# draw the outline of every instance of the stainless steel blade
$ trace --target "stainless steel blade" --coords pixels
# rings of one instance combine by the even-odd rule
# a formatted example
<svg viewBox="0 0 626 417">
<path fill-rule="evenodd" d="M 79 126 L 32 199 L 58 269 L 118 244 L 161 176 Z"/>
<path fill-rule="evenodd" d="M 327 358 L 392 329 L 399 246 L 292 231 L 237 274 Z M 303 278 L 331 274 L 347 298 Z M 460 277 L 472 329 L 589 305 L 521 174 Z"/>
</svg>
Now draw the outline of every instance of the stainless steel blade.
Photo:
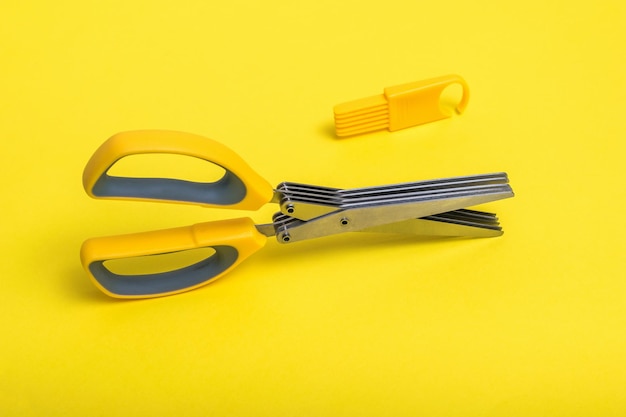
<svg viewBox="0 0 626 417">
<path fill-rule="evenodd" d="M 387 204 L 379 204 L 359 205 L 337 210 L 308 221 L 299 220 L 289 216 L 276 225 L 277 239 L 283 242 L 292 242 L 352 231 L 356 231 L 392 223 L 434 215 L 505 198 L 513 197 L 513 193 L 509 185 L 482 188 L 477 190 L 448 191 L 435 196 L 423 195 L 417 198 L 400 200 Z"/>
</svg>

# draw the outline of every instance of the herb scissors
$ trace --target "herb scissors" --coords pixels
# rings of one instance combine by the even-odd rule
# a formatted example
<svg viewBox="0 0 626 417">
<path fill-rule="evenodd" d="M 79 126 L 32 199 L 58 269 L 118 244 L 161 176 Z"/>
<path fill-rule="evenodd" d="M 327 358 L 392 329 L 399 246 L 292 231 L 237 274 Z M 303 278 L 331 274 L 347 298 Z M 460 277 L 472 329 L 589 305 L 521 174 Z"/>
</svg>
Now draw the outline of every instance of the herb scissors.
<svg viewBox="0 0 626 417">
<path fill-rule="evenodd" d="M 514 196 L 505 172 L 361 188 L 343 189 L 288 182 L 283 182 L 274 188 L 233 151 L 221 143 L 195 134 L 158 130 L 143 130 L 117 133 L 99 147 L 86 165 L 83 175 L 83 187 L 91 197 L 97 198 L 193 204 L 214 208 L 256 210 L 269 203 L 278 204 L 280 209 L 267 224 L 256 224 L 247 217 L 206 222 L 183 227 L 115 236 L 91 238 L 84 242 L 81 249 L 81 263 L 94 284 L 105 293 L 115 298 L 147 298 L 171 295 L 197 288 L 215 280 L 229 272 L 241 262 L 265 245 L 267 238 L 275 236 L 279 243 L 289 244 L 304 240 L 355 231 L 403 233 L 440 236 L 494 237 L 503 234 L 495 214 L 465 208 Z M 132 177 L 112 175 L 109 170 L 124 157 L 141 154 L 172 154 L 198 158 L 221 167 L 224 173 L 218 181 L 206 182 L 173 178 Z M 160 256 L 183 255 L 204 249 L 208 251 L 185 258 L 184 262 L 169 266 Z M 140 260 L 128 271 L 119 271 L 113 265 L 120 260 Z"/>
</svg>

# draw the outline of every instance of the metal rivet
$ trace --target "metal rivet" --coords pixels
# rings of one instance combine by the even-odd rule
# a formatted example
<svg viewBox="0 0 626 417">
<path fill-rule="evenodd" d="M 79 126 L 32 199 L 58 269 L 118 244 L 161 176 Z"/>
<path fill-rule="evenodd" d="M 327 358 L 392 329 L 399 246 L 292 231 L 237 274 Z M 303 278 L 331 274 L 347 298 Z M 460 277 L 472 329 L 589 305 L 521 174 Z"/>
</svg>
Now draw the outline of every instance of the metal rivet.
<svg viewBox="0 0 626 417">
<path fill-rule="evenodd" d="M 293 205 L 294 204 L 288 204 L 286 207 L 286 209 L 287 213 L 291 214 L 294 213 L 295 209 Z"/>
<path fill-rule="evenodd" d="M 287 243 L 288 242 L 290 241 L 290 235 L 288 233 L 284 233 L 281 238 L 283 242 Z"/>
<path fill-rule="evenodd" d="M 345 217 L 340 220 L 341 225 L 345 226 L 348 225 L 349 221 L 349 219 Z"/>
</svg>

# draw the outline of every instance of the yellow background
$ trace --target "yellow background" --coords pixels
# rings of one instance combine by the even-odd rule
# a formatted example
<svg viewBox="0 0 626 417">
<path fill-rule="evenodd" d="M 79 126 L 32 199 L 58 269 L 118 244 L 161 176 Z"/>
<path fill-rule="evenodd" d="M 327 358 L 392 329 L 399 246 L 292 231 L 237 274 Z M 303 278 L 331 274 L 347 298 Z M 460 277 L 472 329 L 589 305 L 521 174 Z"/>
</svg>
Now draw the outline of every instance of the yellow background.
<svg viewBox="0 0 626 417">
<path fill-rule="evenodd" d="M 89 2 L 63 1 L 5 1 L 0 8 L 0 113 L 2 214 L 0 280 L 0 414 L 7 416 L 166 415 L 208 416 L 626 416 L 626 283 L 624 271 L 624 133 L 626 14 L 623 1 L 568 2 L 268 1 L 127 1 Z M 285 180 L 349 187 L 497 171 L 508 172 L 517 197 L 484 206 L 498 213 L 506 232 L 503 238 L 435 241 L 403 236 L 347 235 L 285 246 L 273 241 L 221 281 L 187 294 L 145 301 L 116 301 L 101 294 L 89 281 L 79 265 L 78 248 L 86 237 L 172 227 L 242 214 L 190 206 L 91 200 L 81 188 L 82 169 L 93 151 L 114 132 L 145 128 L 184 130 L 213 138 L 232 148 L 273 185 Z M 465 115 L 395 133 L 383 132 L 342 140 L 333 138 L 332 106 L 342 102 L 381 93 L 384 87 L 451 73 L 462 74 L 473 93 Z M 267 221 L 275 206 L 250 215 L 258 222 Z"/>
</svg>

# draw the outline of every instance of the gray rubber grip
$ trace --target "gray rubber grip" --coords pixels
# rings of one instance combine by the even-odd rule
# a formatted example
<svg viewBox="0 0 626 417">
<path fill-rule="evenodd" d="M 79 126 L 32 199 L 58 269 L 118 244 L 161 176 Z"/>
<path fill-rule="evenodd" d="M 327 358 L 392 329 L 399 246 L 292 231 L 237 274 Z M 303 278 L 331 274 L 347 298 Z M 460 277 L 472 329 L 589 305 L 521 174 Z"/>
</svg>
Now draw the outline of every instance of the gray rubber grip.
<svg viewBox="0 0 626 417">
<path fill-rule="evenodd" d="M 177 270 L 157 273 L 138 275 L 120 275 L 112 272 L 106 268 L 103 261 L 97 261 L 89 264 L 89 270 L 98 282 L 109 292 L 122 296 L 154 296 L 193 287 L 211 280 L 226 270 L 235 263 L 239 255 L 237 249 L 231 246 L 212 246 L 215 252 L 209 257 L 197 263 Z"/>
<path fill-rule="evenodd" d="M 110 176 L 105 173 L 97 181 L 92 190 L 94 195 L 100 197 L 122 197 L 206 204 L 223 205 L 231 205 L 242 201 L 246 195 L 246 187 L 242 180 L 226 169 L 224 176 L 216 182 L 206 183 L 164 178 L 137 178 Z"/>
</svg>

